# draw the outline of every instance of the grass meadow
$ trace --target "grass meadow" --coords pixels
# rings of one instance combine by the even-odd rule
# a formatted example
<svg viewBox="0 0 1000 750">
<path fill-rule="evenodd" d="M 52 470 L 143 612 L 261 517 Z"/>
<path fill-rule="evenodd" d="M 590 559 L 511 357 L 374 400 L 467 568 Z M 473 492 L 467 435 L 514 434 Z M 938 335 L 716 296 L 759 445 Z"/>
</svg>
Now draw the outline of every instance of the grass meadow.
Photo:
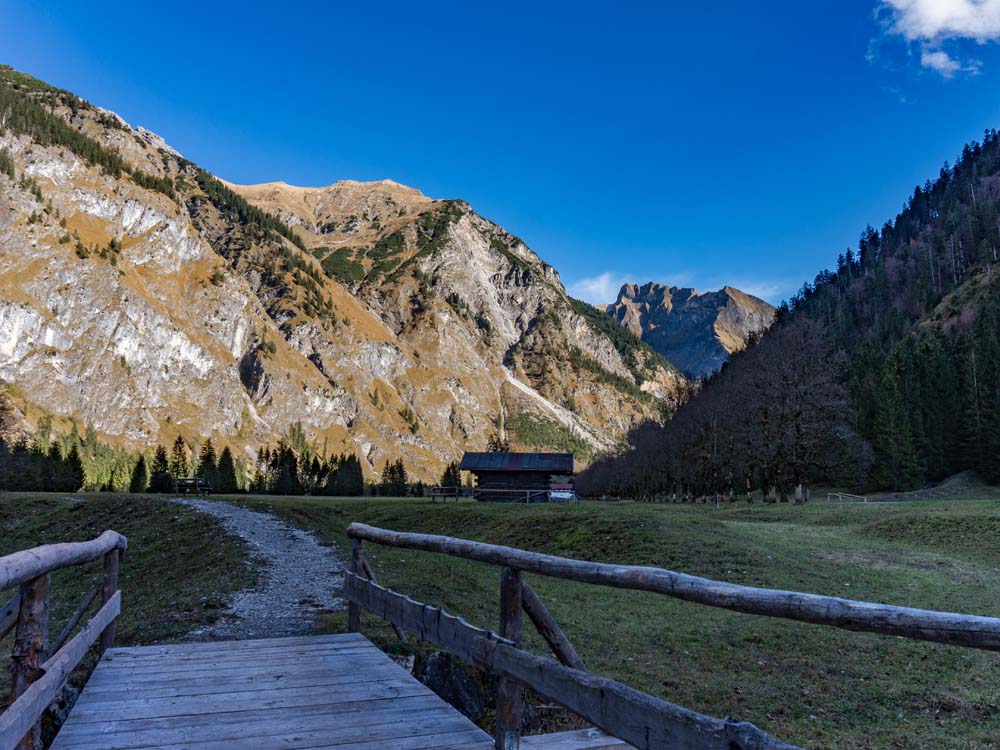
<svg viewBox="0 0 1000 750">
<path fill-rule="evenodd" d="M 294 525 L 312 531 L 349 558 L 345 527 L 354 520 L 399 530 L 446 534 L 591 560 L 657 566 L 748 585 L 798 590 L 901 605 L 1000 616 L 1000 491 L 984 488 L 959 499 L 886 504 L 703 505 L 584 502 L 579 506 L 432 503 L 424 499 L 261 497 L 216 498 L 270 511 Z M 734 613 L 642 592 L 618 590 L 527 575 L 528 580 L 564 628 L 591 670 L 703 713 L 752 721 L 783 741 L 811 748 L 996 748 L 1000 730 L 1000 655 Z M 49 541 L 90 538 L 109 527 L 129 536 L 129 550 L 122 565 L 123 613 L 118 642 L 126 644 L 171 640 L 220 615 L 231 592 L 254 582 L 254 565 L 243 542 L 225 535 L 213 520 L 147 496 L 75 495 L 0 495 L 0 554 Z M 365 544 L 366 554 L 381 583 L 485 627 L 497 628 L 498 569 L 433 553 L 391 549 Z M 68 615 L 91 581 L 75 570 L 58 573 L 53 585 L 58 617 Z M 386 625 L 366 615 L 365 633 L 389 651 L 419 649 L 419 644 L 400 645 Z M 330 633 L 346 629 L 346 614 L 337 611 L 323 618 L 321 629 Z M 546 651 L 526 620 L 527 646 L 540 654 Z"/>
</svg>

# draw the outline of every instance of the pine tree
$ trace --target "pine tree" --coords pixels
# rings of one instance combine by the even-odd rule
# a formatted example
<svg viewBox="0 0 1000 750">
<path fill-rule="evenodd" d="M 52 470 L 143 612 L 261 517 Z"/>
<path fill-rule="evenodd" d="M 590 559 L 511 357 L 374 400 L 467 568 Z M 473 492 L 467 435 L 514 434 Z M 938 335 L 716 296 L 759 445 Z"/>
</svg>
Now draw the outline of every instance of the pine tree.
<svg viewBox="0 0 1000 750">
<path fill-rule="evenodd" d="M 7 491 L 15 489 L 12 461 L 12 454 L 6 442 L 0 436 L 0 491 Z"/>
<path fill-rule="evenodd" d="M 407 474 L 402 459 L 398 459 L 394 462 L 386 461 L 381 476 L 381 482 L 379 488 L 380 495 L 388 496 L 405 496 L 407 492 Z"/>
<path fill-rule="evenodd" d="M 343 487 L 344 494 L 348 497 L 359 497 L 365 494 L 365 477 L 364 473 L 361 469 L 361 460 L 353 454 L 347 457 L 347 461 L 344 466 L 347 470 L 347 475 L 344 480 Z"/>
<path fill-rule="evenodd" d="M 456 462 L 449 463 L 444 472 L 440 481 L 440 486 L 446 488 L 457 488 L 461 486 L 461 474 Z"/>
<path fill-rule="evenodd" d="M 406 497 L 408 488 L 408 476 L 402 459 L 397 459 L 394 469 L 394 474 L 396 494 Z"/>
<path fill-rule="evenodd" d="M 310 494 L 319 487 L 321 487 L 325 478 L 326 466 L 324 462 L 320 461 L 319 457 L 314 455 L 309 465 L 308 474 L 308 485 L 306 489 Z"/>
<path fill-rule="evenodd" d="M 896 363 L 891 359 L 884 364 L 881 374 L 880 387 L 875 411 L 872 441 L 876 462 L 874 479 L 879 486 L 895 490 L 912 489 L 918 482 L 921 474 L 913 444 L 909 421 L 901 394 Z"/>
<path fill-rule="evenodd" d="M 992 484 L 1000 484 L 1000 396 L 991 403 L 986 417 L 983 441 L 983 458 L 980 470 L 983 477 Z"/>
<path fill-rule="evenodd" d="M 345 459 L 340 465 L 339 472 L 343 472 L 343 476 L 340 483 L 341 493 L 342 495 L 351 497 L 364 495 L 364 478 L 360 461 L 356 456 L 352 454 Z"/>
<path fill-rule="evenodd" d="M 953 472 L 949 446 L 953 441 L 953 435 L 960 410 L 954 385 L 956 376 L 953 363 L 946 349 L 945 342 L 939 335 L 928 337 L 919 355 L 924 376 L 918 403 L 910 407 L 922 414 L 924 424 L 922 457 L 928 480 L 939 481 Z"/>
<path fill-rule="evenodd" d="M 173 444 L 170 460 L 170 473 L 176 478 L 180 478 L 187 477 L 189 473 L 188 456 L 188 452 L 187 447 L 182 437 L 178 435 Z"/>
<path fill-rule="evenodd" d="M 73 445 L 64 460 L 65 482 L 66 491 L 74 492 L 79 490 L 84 486 L 85 480 L 85 474 L 83 464 L 77 447 Z"/>
<path fill-rule="evenodd" d="M 994 296 L 978 314 L 975 335 L 979 366 L 978 377 L 980 389 L 980 417 L 982 424 L 981 444 L 976 469 L 983 477 L 992 482 L 1000 481 L 1000 301 Z"/>
<path fill-rule="evenodd" d="M 51 442 L 44 460 L 43 479 L 43 483 L 47 491 L 73 491 L 65 489 L 65 483 L 63 467 L 64 462 L 59 446 L 56 442 Z"/>
<path fill-rule="evenodd" d="M 331 460 L 329 470 L 324 488 L 324 495 L 347 497 L 364 495 L 364 481 L 360 463 L 356 456 L 343 454 L 335 460 Z"/>
<path fill-rule="evenodd" d="M 230 447 L 225 445 L 219 457 L 216 474 L 216 478 L 213 484 L 214 490 L 219 493 L 228 494 L 238 492 L 236 467 Z"/>
<path fill-rule="evenodd" d="M 323 481 L 316 489 L 316 493 L 326 496 L 335 496 L 340 480 L 338 476 L 340 465 L 335 455 L 327 460 L 324 467 L 324 477 Z"/>
<path fill-rule="evenodd" d="M 213 443 L 209 437 L 202 445 L 199 455 L 198 462 L 198 469 L 197 473 L 211 485 L 214 487 L 216 483 L 217 463 L 217 458 Z"/>
<path fill-rule="evenodd" d="M 274 482 L 272 492 L 281 495 L 297 495 L 302 494 L 302 489 L 298 474 L 298 459 L 294 451 L 288 446 L 283 443 L 279 443 L 278 449 L 272 453 L 272 457 Z"/>
<path fill-rule="evenodd" d="M 394 466 L 390 461 L 386 460 L 381 475 L 381 481 L 379 487 L 379 494 L 387 496 L 391 494 L 391 490 L 393 486 Z"/>
<path fill-rule="evenodd" d="M 158 445 L 155 451 L 150 473 L 150 480 L 149 491 L 157 493 L 167 493 L 173 490 L 172 478 L 170 474 L 170 466 L 166 450 L 162 445 Z"/>
<path fill-rule="evenodd" d="M 129 485 L 129 492 L 136 494 L 146 492 L 150 484 L 150 479 L 144 454 L 140 453 L 132 472 Z"/>
</svg>

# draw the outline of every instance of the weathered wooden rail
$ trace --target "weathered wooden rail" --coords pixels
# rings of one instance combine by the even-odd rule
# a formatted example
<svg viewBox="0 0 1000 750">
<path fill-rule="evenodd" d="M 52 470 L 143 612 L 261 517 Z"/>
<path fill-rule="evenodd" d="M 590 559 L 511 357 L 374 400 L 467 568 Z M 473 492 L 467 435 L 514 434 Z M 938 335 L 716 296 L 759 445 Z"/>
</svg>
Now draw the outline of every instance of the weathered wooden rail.
<svg viewBox="0 0 1000 750">
<path fill-rule="evenodd" d="M 369 610 L 400 628 L 455 654 L 498 678 L 496 750 L 512 750 L 518 747 L 523 687 L 531 688 L 544 697 L 569 709 L 609 734 L 643 750 L 678 747 L 687 750 L 758 750 L 793 747 L 779 742 L 751 723 L 709 717 L 648 695 L 617 682 L 592 675 L 535 592 L 521 579 L 524 572 L 593 584 L 648 591 L 719 608 L 851 630 L 877 633 L 1000 652 L 1000 619 L 902 607 L 797 592 L 742 586 L 651 567 L 607 564 L 560 557 L 445 536 L 398 532 L 353 522 L 346 532 L 353 541 L 353 571 L 345 578 L 351 630 L 360 630 L 361 609 Z M 423 604 L 378 585 L 362 552 L 363 541 L 399 548 L 442 553 L 500 567 L 500 634 L 478 628 L 437 608 Z M 522 610 L 527 614 L 559 661 L 537 656 L 521 649 Z"/>
<path fill-rule="evenodd" d="M 0 592 L 14 587 L 18 589 L 0 610 L 0 640 L 15 630 L 12 658 L 13 679 L 11 703 L 0 716 L 0 750 L 41 750 L 41 717 L 46 708 L 55 700 L 70 674 L 97 641 L 100 654 L 113 645 L 116 620 L 120 612 L 120 594 L 117 581 L 120 555 L 127 547 L 127 538 L 113 531 L 107 531 L 89 542 L 46 545 L 0 557 Z M 103 570 L 99 579 L 67 621 L 51 646 L 48 640 L 50 575 L 53 571 L 94 561 L 103 558 Z M 101 605 L 97 613 L 74 636 L 70 637 L 98 597 Z"/>
<path fill-rule="evenodd" d="M 475 487 L 472 492 L 472 497 L 477 500 L 482 500 L 486 497 L 489 501 L 518 503 L 549 502 L 550 489 L 524 489 L 485 488 Z M 504 498 L 502 501 L 497 498 Z"/>
</svg>

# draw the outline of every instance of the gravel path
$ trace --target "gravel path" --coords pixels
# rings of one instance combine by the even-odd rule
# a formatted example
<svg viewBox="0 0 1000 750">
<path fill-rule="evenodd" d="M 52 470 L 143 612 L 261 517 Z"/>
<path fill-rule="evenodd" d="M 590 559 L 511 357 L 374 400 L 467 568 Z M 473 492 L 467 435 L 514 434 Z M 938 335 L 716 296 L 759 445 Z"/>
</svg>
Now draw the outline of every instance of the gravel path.
<svg viewBox="0 0 1000 750">
<path fill-rule="evenodd" d="M 342 608 L 343 602 L 332 593 L 342 587 L 344 566 L 333 549 L 322 546 L 313 534 L 290 526 L 272 515 L 221 502 L 172 497 L 170 501 L 210 515 L 221 521 L 226 530 L 239 536 L 250 544 L 256 565 L 263 567 L 256 588 L 236 592 L 230 607 L 215 624 L 188 633 L 192 639 L 249 639 L 309 634 L 313 630 L 315 617 L 320 612 Z"/>
</svg>

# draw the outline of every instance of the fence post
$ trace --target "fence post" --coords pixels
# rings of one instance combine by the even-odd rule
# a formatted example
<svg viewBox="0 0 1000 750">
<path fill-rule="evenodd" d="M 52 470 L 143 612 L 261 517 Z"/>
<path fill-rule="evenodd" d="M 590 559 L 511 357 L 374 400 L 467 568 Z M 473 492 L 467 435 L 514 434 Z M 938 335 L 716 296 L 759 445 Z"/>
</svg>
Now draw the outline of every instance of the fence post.
<svg viewBox="0 0 1000 750">
<path fill-rule="evenodd" d="M 523 692 L 520 686 L 511 680 L 502 677 L 497 679 L 496 708 L 495 750 L 519 750 L 520 731 L 523 705 Z M 504 566 L 501 571 L 500 584 L 500 636 L 513 642 L 516 647 L 520 647 L 522 636 L 522 581 L 520 571 Z"/>
<path fill-rule="evenodd" d="M 48 639 L 49 605 L 48 601 L 50 578 L 47 573 L 22 585 L 20 589 L 21 596 L 19 613 L 12 657 L 13 677 L 12 701 L 21 695 L 43 674 L 39 667 L 47 660 Z M 41 718 L 17 744 L 17 750 L 42 750 L 41 727 Z"/>
<path fill-rule="evenodd" d="M 105 554 L 101 588 L 101 606 L 105 605 L 114 595 L 118 588 L 118 577 L 120 553 L 120 549 L 113 549 Z M 98 657 L 103 656 L 106 650 L 114 645 L 116 630 L 116 619 L 110 622 L 101 634 L 98 651 Z"/>
<path fill-rule="evenodd" d="M 355 537 L 352 541 L 352 556 L 351 571 L 358 576 L 364 576 L 362 561 L 362 540 Z M 348 632 L 361 632 L 361 610 L 358 604 L 350 600 L 348 607 Z"/>
</svg>

